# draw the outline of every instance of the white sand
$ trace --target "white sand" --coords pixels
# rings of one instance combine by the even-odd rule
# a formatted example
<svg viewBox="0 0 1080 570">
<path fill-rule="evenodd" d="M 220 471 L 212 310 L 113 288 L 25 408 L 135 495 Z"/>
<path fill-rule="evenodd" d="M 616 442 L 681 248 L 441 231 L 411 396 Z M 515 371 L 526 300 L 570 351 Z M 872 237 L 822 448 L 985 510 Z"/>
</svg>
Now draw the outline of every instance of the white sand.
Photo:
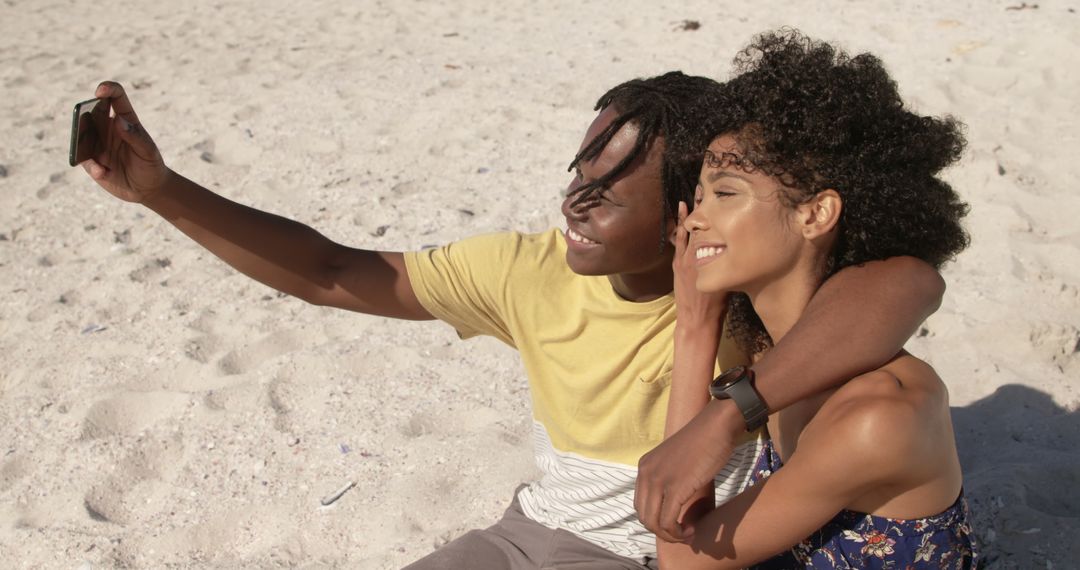
<svg viewBox="0 0 1080 570">
<path fill-rule="evenodd" d="M 487 525 L 502 511 L 516 485 L 533 476 L 526 386 L 514 353 L 493 340 L 460 342 L 445 324 L 403 323 L 307 306 L 238 275 L 147 211 L 112 199 L 66 161 L 70 109 L 106 77 L 122 81 L 172 167 L 229 197 L 310 223 L 334 239 L 369 248 L 412 249 L 486 231 L 538 230 L 559 224 L 558 195 L 596 98 L 619 81 L 676 69 L 723 78 L 733 53 L 756 32 L 784 24 L 882 56 L 915 107 L 928 114 L 955 113 L 969 125 L 969 153 L 949 176 L 971 205 L 972 248 L 946 269 L 948 297 L 910 349 L 930 360 L 950 384 L 967 489 L 986 551 L 995 567 L 1073 567 L 1080 556 L 1080 394 L 1075 384 L 1080 371 L 1080 250 L 1077 144 L 1080 80 L 1080 3 L 1040 0 L 1038 9 L 1008 10 L 1013 1 L 950 3 L 828 1 L 791 9 L 782 2 L 686 2 L 674 12 L 644 1 L 637 7 L 514 0 L 442 8 L 422 2 L 62 2 L 6 0 L 0 7 L 0 142 L 0 565 L 6 568 L 305 567 L 398 568 L 469 528 Z M 333 507 L 320 507 L 320 499 L 350 481 L 358 482 Z M 697 31 L 681 30 L 682 20 L 700 21 Z"/>
</svg>

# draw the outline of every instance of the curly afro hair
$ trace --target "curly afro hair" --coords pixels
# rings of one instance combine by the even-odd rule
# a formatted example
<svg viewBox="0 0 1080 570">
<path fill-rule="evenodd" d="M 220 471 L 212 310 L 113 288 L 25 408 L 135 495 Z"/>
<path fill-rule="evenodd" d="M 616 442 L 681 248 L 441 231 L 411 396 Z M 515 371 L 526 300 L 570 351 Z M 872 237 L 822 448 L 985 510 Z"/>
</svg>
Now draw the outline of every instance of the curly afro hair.
<svg viewBox="0 0 1080 570">
<path fill-rule="evenodd" d="M 895 256 L 914 256 L 938 268 L 967 246 L 970 241 L 959 220 L 969 211 L 948 183 L 939 178 L 940 171 L 960 158 L 965 144 L 962 125 L 953 118 L 922 117 L 905 108 L 895 84 L 877 57 L 864 53 L 853 57 L 826 43 L 809 39 L 796 30 L 785 29 L 760 35 L 735 58 L 736 77 L 729 81 L 716 101 L 712 118 L 695 136 L 683 137 L 682 144 L 695 144 L 698 154 L 716 136 L 733 133 L 744 155 L 740 166 L 773 175 L 782 183 L 781 199 L 791 207 L 826 189 L 834 189 L 842 197 L 843 207 L 834 248 L 826 264 L 825 278 L 846 267 Z M 745 294 L 732 298 L 728 326 L 739 345 L 755 354 L 772 344 Z"/>
</svg>

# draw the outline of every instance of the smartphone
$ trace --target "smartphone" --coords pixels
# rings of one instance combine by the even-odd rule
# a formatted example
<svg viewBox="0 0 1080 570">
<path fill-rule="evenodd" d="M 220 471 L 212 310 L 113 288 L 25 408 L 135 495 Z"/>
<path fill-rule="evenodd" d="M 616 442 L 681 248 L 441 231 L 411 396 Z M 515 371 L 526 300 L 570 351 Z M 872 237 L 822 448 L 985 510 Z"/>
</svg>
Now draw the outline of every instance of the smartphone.
<svg viewBox="0 0 1080 570">
<path fill-rule="evenodd" d="M 89 100 L 77 103 L 74 108 L 69 153 L 69 165 L 75 166 L 97 155 L 102 149 L 107 133 L 110 105 L 108 99 L 95 99 Z"/>
</svg>

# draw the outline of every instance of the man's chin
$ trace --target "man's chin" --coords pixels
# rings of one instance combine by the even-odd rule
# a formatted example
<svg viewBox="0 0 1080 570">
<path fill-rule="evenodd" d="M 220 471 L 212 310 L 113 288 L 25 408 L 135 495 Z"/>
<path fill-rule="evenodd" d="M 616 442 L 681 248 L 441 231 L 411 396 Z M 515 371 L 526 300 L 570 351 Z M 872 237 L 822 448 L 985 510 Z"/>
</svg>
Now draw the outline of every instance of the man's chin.
<svg viewBox="0 0 1080 570">
<path fill-rule="evenodd" d="M 566 255 L 566 261 L 568 266 L 575 274 L 585 276 L 601 276 L 608 275 L 608 272 L 592 263 L 579 257 L 572 252 L 568 251 Z"/>
</svg>

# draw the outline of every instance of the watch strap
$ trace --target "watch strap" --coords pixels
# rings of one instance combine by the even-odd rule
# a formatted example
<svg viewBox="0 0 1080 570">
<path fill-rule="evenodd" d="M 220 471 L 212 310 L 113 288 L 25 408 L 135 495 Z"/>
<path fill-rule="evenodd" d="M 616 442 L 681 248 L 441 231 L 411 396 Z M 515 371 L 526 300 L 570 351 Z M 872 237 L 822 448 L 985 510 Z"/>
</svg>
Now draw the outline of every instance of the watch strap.
<svg viewBox="0 0 1080 570">
<path fill-rule="evenodd" d="M 747 368 L 746 374 L 724 388 L 724 392 L 728 394 L 742 414 L 745 422 L 747 431 L 751 432 L 757 430 L 767 421 L 769 413 L 767 407 L 753 385 L 753 372 Z"/>
</svg>

